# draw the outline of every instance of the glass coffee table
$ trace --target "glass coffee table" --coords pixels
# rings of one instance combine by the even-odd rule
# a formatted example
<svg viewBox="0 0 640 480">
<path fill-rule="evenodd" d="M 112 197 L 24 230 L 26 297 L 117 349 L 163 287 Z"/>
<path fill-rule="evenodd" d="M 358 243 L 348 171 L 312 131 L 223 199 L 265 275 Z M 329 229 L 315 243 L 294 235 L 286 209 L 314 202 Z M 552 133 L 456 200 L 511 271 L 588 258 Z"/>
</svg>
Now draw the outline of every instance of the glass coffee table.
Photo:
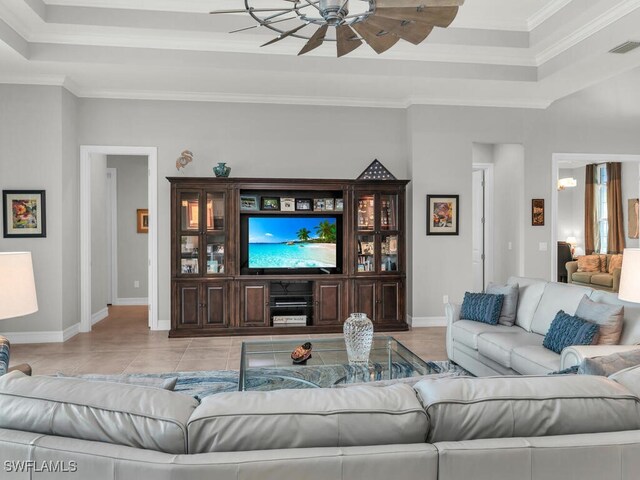
<svg viewBox="0 0 640 480">
<path fill-rule="evenodd" d="M 320 338 L 312 340 L 300 339 L 266 340 L 246 341 L 242 343 L 240 372 L 239 377 L 239 390 L 260 390 L 264 391 L 297 388 L 326 388 L 341 384 L 350 384 L 404 378 L 441 373 L 438 364 L 424 361 L 392 336 L 374 336 L 368 365 L 349 365 L 345 343 L 343 337 L 329 338 Z M 305 364 L 295 365 L 290 357 L 291 353 L 297 346 L 309 341 L 313 344 L 312 355 Z"/>
</svg>

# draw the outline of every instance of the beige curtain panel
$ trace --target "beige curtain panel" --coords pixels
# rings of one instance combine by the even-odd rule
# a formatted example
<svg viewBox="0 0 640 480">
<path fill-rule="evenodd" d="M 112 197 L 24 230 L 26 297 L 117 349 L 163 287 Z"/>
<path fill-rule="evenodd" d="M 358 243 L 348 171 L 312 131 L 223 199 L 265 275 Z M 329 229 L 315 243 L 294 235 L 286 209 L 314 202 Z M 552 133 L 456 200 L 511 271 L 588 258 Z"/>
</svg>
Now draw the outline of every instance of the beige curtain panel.
<svg viewBox="0 0 640 480">
<path fill-rule="evenodd" d="M 608 181 L 607 186 L 608 226 L 608 237 L 607 252 L 610 254 L 617 254 L 622 253 L 625 247 L 624 224 L 624 216 L 622 200 L 621 183 L 621 162 L 606 163 Z"/>
<path fill-rule="evenodd" d="M 590 254 L 594 253 L 599 245 L 599 230 L 597 226 L 596 190 L 597 186 L 596 182 L 597 168 L 597 164 L 591 164 L 586 166 L 585 185 L 585 254 Z"/>
</svg>

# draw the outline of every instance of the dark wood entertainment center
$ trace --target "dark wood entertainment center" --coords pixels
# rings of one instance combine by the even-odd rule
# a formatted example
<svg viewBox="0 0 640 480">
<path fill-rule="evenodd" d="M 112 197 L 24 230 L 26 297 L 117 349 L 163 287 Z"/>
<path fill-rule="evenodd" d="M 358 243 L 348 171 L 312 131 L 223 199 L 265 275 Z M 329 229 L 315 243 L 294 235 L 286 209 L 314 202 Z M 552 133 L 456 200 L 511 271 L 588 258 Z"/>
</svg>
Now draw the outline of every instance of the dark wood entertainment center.
<svg viewBox="0 0 640 480">
<path fill-rule="evenodd" d="M 341 332 L 343 322 L 351 312 L 365 312 L 374 323 L 376 331 L 407 330 L 405 307 L 406 300 L 405 209 L 407 180 L 348 180 L 169 177 L 171 185 L 171 275 L 172 297 L 170 337 L 328 333 Z M 249 259 L 249 224 L 263 218 L 286 218 L 304 221 L 308 217 L 332 224 L 335 247 L 329 246 L 330 255 L 335 248 L 335 264 L 328 268 L 252 268 Z M 312 231 L 307 244 L 302 238 L 280 243 L 282 248 L 314 248 L 324 237 L 315 238 Z"/>
</svg>

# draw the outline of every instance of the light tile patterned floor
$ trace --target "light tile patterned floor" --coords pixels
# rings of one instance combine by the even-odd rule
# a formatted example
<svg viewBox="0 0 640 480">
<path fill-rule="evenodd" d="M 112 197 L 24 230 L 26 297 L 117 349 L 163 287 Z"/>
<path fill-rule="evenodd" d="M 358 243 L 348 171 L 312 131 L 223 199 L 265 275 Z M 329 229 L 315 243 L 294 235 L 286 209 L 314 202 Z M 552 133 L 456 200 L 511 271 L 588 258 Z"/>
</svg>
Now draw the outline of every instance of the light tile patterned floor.
<svg viewBox="0 0 640 480">
<path fill-rule="evenodd" d="M 239 369 L 240 357 L 240 344 L 245 339 L 269 338 L 265 337 L 222 337 L 169 339 L 166 332 L 150 332 L 147 327 L 147 308 L 143 306 L 119 307 L 109 307 L 109 317 L 95 325 L 91 333 L 80 333 L 65 343 L 49 344 L 23 344 L 11 346 L 11 364 L 29 363 L 36 375 L 62 373 L 69 374 L 95 373 L 104 374 L 137 373 L 151 373 L 177 371 Z M 407 332 L 389 333 L 422 358 L 429 360 L 446 360 L 445 328 L 420 328 Z M 304 335 L 309 339 L 337 335 Z M 289 336 L 273 336 L 270 338 L 292 338 Z"/>
</svg>

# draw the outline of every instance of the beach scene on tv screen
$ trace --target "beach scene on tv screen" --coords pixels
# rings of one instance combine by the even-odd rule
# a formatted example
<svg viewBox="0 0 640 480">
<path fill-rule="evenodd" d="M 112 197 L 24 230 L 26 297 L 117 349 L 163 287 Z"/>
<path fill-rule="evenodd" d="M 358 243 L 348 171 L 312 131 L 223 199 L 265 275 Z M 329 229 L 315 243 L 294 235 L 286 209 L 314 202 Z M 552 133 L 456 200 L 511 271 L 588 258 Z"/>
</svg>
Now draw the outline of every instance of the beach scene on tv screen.
<svg viewBox="0 0 640 480">
<path fill-rule="evenodd" d="M 249 268 L 336 268 L 336 248 L 337 234 L 335 218 L 315 217 L 249 217 L 249 231 L 248 260 Z"/>
</svg>

